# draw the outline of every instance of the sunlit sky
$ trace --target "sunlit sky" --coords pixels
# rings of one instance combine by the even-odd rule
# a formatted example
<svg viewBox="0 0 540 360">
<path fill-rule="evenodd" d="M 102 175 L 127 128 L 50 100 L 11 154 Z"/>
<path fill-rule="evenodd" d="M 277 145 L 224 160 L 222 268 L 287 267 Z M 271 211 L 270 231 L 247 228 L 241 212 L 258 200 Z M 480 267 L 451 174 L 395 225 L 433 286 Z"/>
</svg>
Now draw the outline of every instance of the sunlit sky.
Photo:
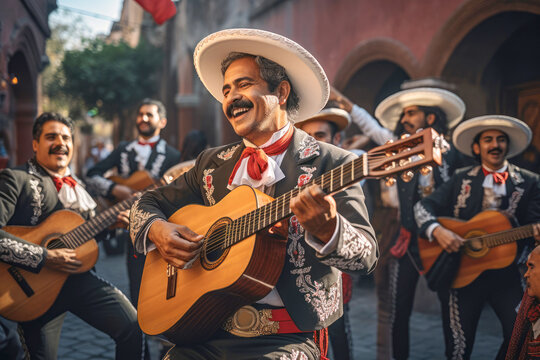
<svg viewBox="0 0 540 360">
<path fill-rule="evenodd" d="M 58 9 L 52 13 L 49 20 L 51 25 L 55 22 L 69 22 L 74 21 L 83 23 L 85 34 L 90 37 L 94 37 L 98 34 L 108 34 L 110 30 L 113 20 L 118 20 L 120 16 L 123 0 L 57 0 Z"/>
</svg>

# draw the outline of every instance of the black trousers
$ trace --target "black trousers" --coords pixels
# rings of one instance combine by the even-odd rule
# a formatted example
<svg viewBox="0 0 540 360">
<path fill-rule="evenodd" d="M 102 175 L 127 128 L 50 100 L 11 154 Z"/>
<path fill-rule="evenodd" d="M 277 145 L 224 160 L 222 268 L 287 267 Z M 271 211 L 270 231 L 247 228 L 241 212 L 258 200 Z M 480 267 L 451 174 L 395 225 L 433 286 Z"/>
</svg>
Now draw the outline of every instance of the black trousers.
<svg viewBox="0 0 540 360">
<path fill-rule="evenodd" d="M 351 332 L 348 315 L 348 304 L 344 304 L 343 311 L 343 316 L 338 319 L 328 327 L 328 332 L 330 343 L 332 348 L 333 358 L 337 360 L 348 360 L 353 358 L 352 351 L 352 345 Z"/>
<path fill-rule="evenodd" d="M 402 258 L 391 258 L 389 266 L 389 293 L 391 301 L 391 310 L 390 308 L 392 355 L 395 360 L 409 359 L 410 344 L 409 333 L 409 324 L 413 306 L 415 293 L 419 277 L 419 273 L 407 252 Z"/>
<path fill-rule="evenodd" d="M 129 281 L 130 298 L 133 305 L 137 308 L 140 285 L 142 277 L 146 255 L 136 252 L 135 251 L 128 233 L 127 231 L 123 232 L 121 236 L 125 238 L 127 253 L 126 262 Z"/>
<path fill-rule="evenodd" d="M 116 343 L 116 359 L 141 359 L 143 351 L 142 333 L 138 325 L 136 311 L 124 294 L 115 287 L 91 272 L 69 276 L 51 308 L 43 315 L 37 319 L 29 322 L 21 323 L 24 333 L 25 340 L 30 352 L 32 360 L 56 360 L 57 352 L 62 324 L 67 311 L 71 312 L 95 328 L 109 335 Z"/>
<path fill-rule="evenodd" d="M 516 265 L 512 265 L 504 269 L 487 271 L 480 275 L 474 282 L 463 288 L 444 291 L 439 291 L 438 294 L 441 304 L 445 342 L 445 354 L 448 359 L 469 359 L 472 353 L 476 330 L 483 307 L 488 304 L 492 307 L 501 323 L 503 332 L 503 342 L 498 352 L 497 359 L 504 359 L 511 336 L 518 307 L 523 295 L 523 289 L 521 285 L 520 274 Z"/>
<path fill-rule="evenodd" d="M 4 318 L 0 317 L 0 359 L 23 360 L 25 355 L 22 346 L 17 329 L 17 323 L 8 320 Z"/>
<path fill-rule="evenodd" d="M 287 334 L 261 336 L 249 338 L 236 336 L 224 331 L 219 331 L 210 340 L 202 344 L 185 347 L 175 346 L 169 351 L 163 360 L 218 360 L 227 359 L 242 360 L 265 359 L 271 360 L 282 359 L 320 360 L 320 352 L 313 339 L 313 333 Z"/>
</svg>

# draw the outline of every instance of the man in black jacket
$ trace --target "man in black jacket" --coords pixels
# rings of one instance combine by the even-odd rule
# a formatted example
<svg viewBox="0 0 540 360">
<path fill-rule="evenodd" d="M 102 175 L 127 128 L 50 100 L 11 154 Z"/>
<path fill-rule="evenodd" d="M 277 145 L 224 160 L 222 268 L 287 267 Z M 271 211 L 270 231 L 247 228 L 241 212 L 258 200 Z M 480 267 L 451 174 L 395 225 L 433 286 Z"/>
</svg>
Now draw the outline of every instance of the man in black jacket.
<svg viewBox="0 0 540 360">
<path fill-rule="evenodd" d="M 523 225 L 540 221 L 540 183 L 538 175 L 509 163 L 507 159 L 521 153 L 531 141 L 532 133 L 528 126 L 520 120 L 507 116 L 490 115 L 474 118 L 464 122 L 455 129 L 453 136 L 454 145 L 461 152 L 480 161 L 480 165 L 463 168 L 456 172 L 451 179 L 429 196 L 423 199 L 415 205 L 415 216 L 419 229 L 420 236 L 437 241 L 446 252 L 456 252 L 463 248 L 464 239 L 459 235 L 437 223 L 437 217 L 444 216 L 467 220 L 485 210 L 496 210 Z M 523 284 L 516 263 L 525 260 L 530 250 L 526 243 L 521 243 L 515 261 L 505 268 L 485 271 L 469 285 L 454 289 L 442 289 L 437 292 L 441 302 L 447 359 L 468 359 L 471 355 L 476 329 L 482 308 L 487 302 L 492 306 L 502 325 L 504 341 L 496 358 L 503 359 L 508 345 L 516 315 L 516 311 L 523 294 Z"/>
<path fill-rule="evenodd" d="M 33 320 L 21 323 L 25 339 L 32 359 L 56 359 L 59 337 L 65 313 L 69 311 L 96 328 L 106 333 L 116 341 L 116 359 L 142 359 L 142 334 L 138 326 L 136 312 L 125 296 L 115 287 L 99 277 L 92 271 L 77 273 L 81 265 L 74 251 L 70 249 L 48 249 L 26 241 L 0 229 L 0 260 L 6 263 L 28 271 L 39 273 L 43 266 L 73 274 L 68 277 L 53 304 L 43 315 Z M 56 113 L 44 113 L 38 117 L 34 123 L 32 144 L 35 156 L 24 165 L 14 169 L 6 169 L 0 172 L 0 228 L 8 225 L 29 226 L 39 225 L 58 209 L 71 209 L 87 219 L 93 216 L 96 204 L 68 167 L 73 154 L 72 121 Z"/>
</svg>

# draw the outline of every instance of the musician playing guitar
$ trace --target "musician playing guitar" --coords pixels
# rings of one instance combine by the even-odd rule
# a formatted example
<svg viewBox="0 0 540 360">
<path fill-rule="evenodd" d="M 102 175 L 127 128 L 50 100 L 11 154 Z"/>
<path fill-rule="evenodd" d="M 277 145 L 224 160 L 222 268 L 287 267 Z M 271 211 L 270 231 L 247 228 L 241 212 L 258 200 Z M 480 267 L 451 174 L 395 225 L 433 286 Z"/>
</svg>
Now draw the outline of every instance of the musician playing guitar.
<svg viewBox="0 0 540 360">
<path fill-rule="evenodd" d="M 38 225 L 54 212 L 61 209 L 71 209 L 85 218 L 92 217 L 96 204 L 68 167 L 73 154 L 72 121 L 56 113 L 43 113 L 34 122 L 32 144 L 35 156 L 24 165 L 14 169 L 7 169 L 0 172 L 0 228 L 9 225 L 30 226 Z M 32 359 L 56 359 L 61 327 L 66 311 L 70 311 L 94 327 L 106 333 L 116 341 L 116 354 L 118 359 L 141 359 L 142 333 L 138 327 L 135 309 L 120 291 L 109 283 L 98 277 L 91 271 L 70 275 L 65 282 L 58 296 L 49 310 L 35 320 L 21 323 L 26 343 Z M 14 236 L 4 230 L 0 229 L 0 260 L 25 270 L 38 273 L 43 266 L 73 274 L 82 265 L 71 249 L 49 250 Z"/>
<path fill-rule="evenodd" d="M 168 169 L 180 162 L 180 152 L 168 144 L 160 135 L 161 130 L 166 126 L 167 122 L 165 106 L 159 101 L 147 98 L 142 100 L 138 108 L 136 120 L 136 126 L 138 133 L 138 138 L 130 142 L 126 141 L 120 143 L 114 151 L 88 171 L 87 175 L 89 184 L 96 188 L 101 196 L 115 200 L 124 200 L 132 196 L 135 191 L 144 189 L 133 189 L 128 186 L 116 183 L 102 176 L 111 169 L 115 169 L 121 178 L 128 178 L 137 171 L 146 170 L 154 180 L 159 180 Z M 136 254 L 130 242 L 128 232 L 116 234 L 127 243 L 128 254 L 126 258 L 129 280 L 131 302 L 136 306 L 139 292 L 139 288 L 145 259 L 144 254 Z"/>
<path fill-rule="evenodd" d="M 233 190 L 240 190 L 240 185 L 249 185 L 275 198 L 339 165 L 353 160 L 355 155 L 331 145 L 319 142 L 291 124 L 296 119 L 306 118 L 318 112 L 328 100 L 329 85 L 325 73 L 316 60 L 308 52 L 292 41 L 276 34 L 254 29 L 228 29 L 213 34 L 200 41 L 195 51 L 194 60 L 199 77 L 213 96 L 221 102 L 224 114 L 242 141 L 203 152 L 192 169 L 167 186 L 145 194 L 132 208 L 130 218 L 131 236 L 138 251 L 147 251 L 156 247 L 164 260 L 178 269 L 189 268 L 197 259 L 204 243 L 203 236 L 180 224 L 167 222 L 168 216 L 186 204 L 214 205 Z M 357 183 L 330 197 L 317 186 L 308 187 L 290 201 L 290 207 L 294 215 L 288 221 L 288 231 L 284 232 L 283 222 L 266 231 L 286 235 L 287 239 L 276 237 L 285 246 L 283 267 L 277 269 L 279 277 L 276 287 L 269 287 L 264 295 L 249 306 L 241 308 L 222 324 L 221 328 L 201 344 L 189 343 L 174 347 L 165 359 L 208 359 L 297 358 L 314 359 L 325 356 L 325 329 L 342 315 L 342 291 L 340 270 L 366 273 L 374 269 L 378 255 L 378 248 L 370 225 L 361 186 Z M 253 326 L 239 328 L 238 323 L 247 319 Z"/>
<path fill-rule="evenodd" d="M 538 175 L 511 164 L 506 160 L 524 151 L 531 139 L 531 131 L 525 123 L 517 119 L 507 116 L 492 115 L 474 118 L 460 124 L 453 133 L 453 141 L 456 148 L 466 155 L 475 157 L 481 165 L 461 169 L 446 183 L 415 205 L 415 217 L 422 236 L 438 242 L 442 248 L 448 252 L 458 252 L 463 244 L 464 238 L 439 224 L 436 219 L 439 215 L 467 220 L 485 210 L 498 210 L 521 225 L 538 223 L 540 219 L 540 184 Z M 515 262 L 501 269 L 485 271 L 469 285 L 455 289 L 444 289 L 437 291 L 441 301 L 446 348 L 446 357 L 454 359 L 467 359 L 471 356 L 476 328 L 482 308 L 487 302 L 492 306 L 502 325 L 504 341 L 497 355 L 497 359 L 503 359 L 506 352 L 516 314 L 516 309 L 523 295 L 522 281 L 516 262 L 525 260 L 529 248 L 525 241 L 521 241 Z M 538 225 L 535 225 L 535 234 L 538 234 Z M 534 235 L 538 241 L 540 236 Z"/>
</svg>

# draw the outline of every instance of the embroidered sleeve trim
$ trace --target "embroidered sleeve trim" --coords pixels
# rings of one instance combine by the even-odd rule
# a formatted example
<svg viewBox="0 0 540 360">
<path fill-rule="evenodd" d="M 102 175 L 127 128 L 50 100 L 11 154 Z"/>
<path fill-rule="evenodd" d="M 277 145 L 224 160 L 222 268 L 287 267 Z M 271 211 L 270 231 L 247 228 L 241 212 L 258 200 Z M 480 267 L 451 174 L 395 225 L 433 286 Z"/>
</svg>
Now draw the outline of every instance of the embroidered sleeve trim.
<svg viewBox="0 0 540 360">
<path fill-rule="evenodd" d="M 44 256 L 44 250 L 42 247 L 28 243 L 23 243 L 7 238 L 0 238 L 0 259 L 10 264 L 25 266 L 34 269 L 39 268 Z"/>
<path fill-rule="evenodd" d="M 137 237 L 137 236 L 144 226 L 147 221 L 154 215 L 139 208 L 140 199 L 137 199 L 133 205 L 130 212 L 130 225 L 129 223 L 130 231 L 130 236 L 133 242 Z"/>
<path fill-rule="evenodd" d="M 343 270 L 348 270 L 353 271 L 360 270 L 365 268 L 365 259 L 371 255 L 373 250 L 373 246 L 366 236 L 351 225 L 345 218 L 341 217 L 343 224 L 343 242 L 341 248 L 338 248 L 336 252 L 320 260 L 325 264 Z"/>
<path fill-rule="evenodd" d="M 420 228 L 426 223 L 433 220 L 436 220 L 436 217 L 427 210 L 421 203 L 422 202 L 417 202 L 414 206 L 414 210 L 415 218 L 417 225 Z"/>
</svg>

